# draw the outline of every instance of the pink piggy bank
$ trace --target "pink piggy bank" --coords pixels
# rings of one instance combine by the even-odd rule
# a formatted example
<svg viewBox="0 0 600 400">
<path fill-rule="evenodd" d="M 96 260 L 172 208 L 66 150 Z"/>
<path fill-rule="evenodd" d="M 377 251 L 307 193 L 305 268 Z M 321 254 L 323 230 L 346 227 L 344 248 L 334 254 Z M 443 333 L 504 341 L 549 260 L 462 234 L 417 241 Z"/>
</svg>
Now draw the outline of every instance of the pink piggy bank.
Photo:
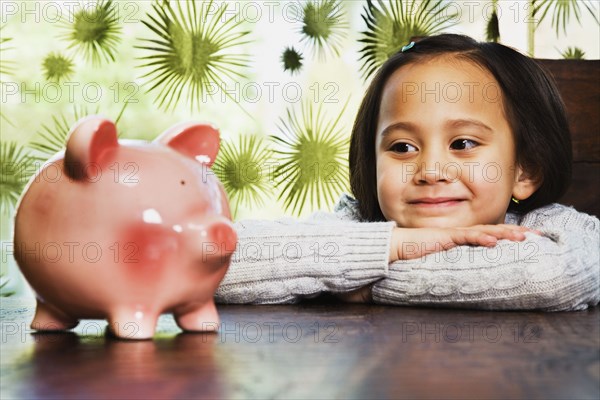
<svg viewBox="0 0 600 400">
<path fill-rule="evenodd" d="M 169 129 L 152 142 L 118 140 L 115 124 L 96 115 L 80 120 L 69 134 L 65 151 L 48 161 L 29 183 L 17 207 L 14 237 L 15 259 L 37 296 L 37 308 L 31 327 L 38 330 L 60 330 L 75 327 L 79 319 L 100 318 L 108 320 L 110 331 L 120 338 L 144 339 L 153 337 L 157 320 L 161 313 L 172 312 L 180 328 L 191 331 L 217 330 L 219 319 L 212 297 L 225 274 L 237 242 L 226 197 L 221 185 L 210 169 L 219 149 L 219 133 L 213 126 L 198 124 L 182 124 Z"/>
</svg>

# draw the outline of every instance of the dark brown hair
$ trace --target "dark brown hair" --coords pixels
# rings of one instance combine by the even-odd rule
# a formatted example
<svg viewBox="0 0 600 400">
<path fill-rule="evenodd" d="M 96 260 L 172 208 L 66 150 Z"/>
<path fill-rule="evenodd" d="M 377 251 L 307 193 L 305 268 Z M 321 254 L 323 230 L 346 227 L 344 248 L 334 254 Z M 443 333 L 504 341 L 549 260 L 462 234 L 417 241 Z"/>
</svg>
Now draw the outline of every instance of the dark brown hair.
<svg viewBox="0 0 600 400">
<path fill-rule="evenodd" d="M 506 46 L 496 43 L 478 42 L 467 36 L 451 34 L 444 34 L 426 38 L 418 42 L 409 50 L 397 53 L 387 60 L 377 72 L 368 88 L 361 104 L 353 127 L 349 157 L 351 190 L 358 203 L 360 216 L 363 221 L 385 221 L 377 199 L 376 178 L 375 139 L 382 95 L 385 85 L 392 74 L 405 65 L 419 63 L 440 56 L 451 56 L 472 62 L 490 72 L 500 85 L 505 114 L 515 139 L 517 163 L 528 173 L 540 181 L 541 185 L 533 195 L 517 204 L 511 203 L 508 211 L 524 213 L 557 201 L 566 191 L 571 181 L 572 157 L 571 138 L 564 105 L 552 76 L 532 59 Z"/>
</svg>

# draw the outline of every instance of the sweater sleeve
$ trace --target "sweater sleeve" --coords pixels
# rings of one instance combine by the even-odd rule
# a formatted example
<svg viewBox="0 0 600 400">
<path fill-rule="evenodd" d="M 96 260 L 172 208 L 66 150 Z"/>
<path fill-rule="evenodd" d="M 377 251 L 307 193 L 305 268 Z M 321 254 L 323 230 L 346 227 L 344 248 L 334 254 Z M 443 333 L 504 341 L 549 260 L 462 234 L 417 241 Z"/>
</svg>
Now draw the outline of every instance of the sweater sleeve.
<svg viewBox="0 0 600 400">
<path fill-rule="evenodd" d="M 529 310 L 534 309 L 550 311 L 582 310 L 598 304 L 600 300 L 599 220 L 568 207 L 553 204 L 525 215 L 519 224 L 542 231 L 543 236 L 527 232 L 525 242 L 516 242 L 501 240 L 494 248 L 461 246 L 443 252 L 430 254 L 420 259 L 395 262 L 390 266 L 387 278 L 376 283 L 373 288 L 373 298 L 376 303 L 403 305 L 427 305 L 498 310 Z"/>
<path fill-rule="evenodd" d="M 222 303 L 266 304 L 297 302 L 303 298 L 315 296 L 322 292 L 346 292 L 372 283 L 384 277 L 388 270 L 389 248 L 393 223 L 362 223 L 343 220 L 331 213 L 318 213 L 306 221 L 287 219 L 272 221 L 249 220 L 236 223 L 238 243 L 229 268 L 215 295 L 215 301 Z"/>
</svg>

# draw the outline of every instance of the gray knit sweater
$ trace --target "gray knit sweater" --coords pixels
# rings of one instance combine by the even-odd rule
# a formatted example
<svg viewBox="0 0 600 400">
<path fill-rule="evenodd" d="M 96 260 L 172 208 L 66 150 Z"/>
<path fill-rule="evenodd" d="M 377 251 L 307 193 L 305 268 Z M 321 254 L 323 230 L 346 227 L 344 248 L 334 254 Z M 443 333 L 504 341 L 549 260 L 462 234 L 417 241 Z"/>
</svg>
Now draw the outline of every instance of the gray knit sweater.
<svg viewBox="0 0 600 400">
<path fill-rule="evenodd" d="M 581 310 L 600 302 L 600 224 L 599 219 L 555 203 L 521 216 L 507 214 L 506 223 L 522 225 L 541 231 L 543 236 L 527 233 L 525 242 L 502 240 L 494 247 L 461 246 L 417 259 L 388 263 L 393 222 L 367 223 L 357 222 L 356 202 L 348 196 L 342 196 L 333 213 L 317 212 L 305 221 L 286 219 L 274 221 L 243 221 L 236 224 L 239 240 L 229 269 L 216 294 L 216 302 L 264 304 L 296 302 L 323 292 L 347 292 L 373 283 L 373 298 L 376 303 L 400 305 L 417 305 L 503 310 L 518 310 L 535 309 L 548 311 Z"/>
</svg>

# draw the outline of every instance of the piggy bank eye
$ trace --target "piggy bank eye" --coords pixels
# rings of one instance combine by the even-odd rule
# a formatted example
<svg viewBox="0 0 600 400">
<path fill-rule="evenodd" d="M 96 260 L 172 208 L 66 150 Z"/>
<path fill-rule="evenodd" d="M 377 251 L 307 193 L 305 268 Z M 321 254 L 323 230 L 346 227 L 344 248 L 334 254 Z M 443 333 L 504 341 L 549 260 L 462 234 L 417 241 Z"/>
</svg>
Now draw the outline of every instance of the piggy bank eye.
<svg viewBox="0 0 600 400">
<path fill-rule="evenodd" d="M 182 180 L 180 181 L 181 185 L 185 185 L 185 180 Z"/>
</svg>

